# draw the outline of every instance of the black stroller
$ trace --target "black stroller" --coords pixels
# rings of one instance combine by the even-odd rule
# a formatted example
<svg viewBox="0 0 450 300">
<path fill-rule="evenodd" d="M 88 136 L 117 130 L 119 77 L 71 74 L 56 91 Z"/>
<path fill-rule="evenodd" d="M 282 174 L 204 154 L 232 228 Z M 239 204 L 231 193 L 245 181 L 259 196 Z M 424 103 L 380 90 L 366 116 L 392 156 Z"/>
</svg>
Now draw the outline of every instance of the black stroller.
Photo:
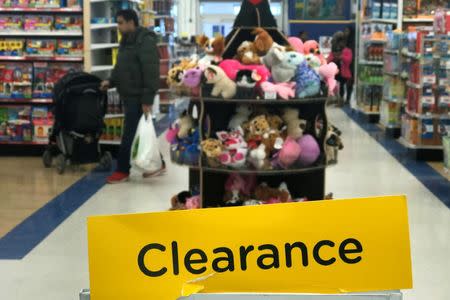
<svg viewBox="0 0 450 300">
<path fill-rule="evenodd" d="M 104 123 L 104 119 L 107 103 L 106 94 L 99 90 L 101 80 L 96 76 L 81 72 L 67 74 L 55 85 L 53 98 L 55 105 L 55 122 L 49 140 L 49 145 L 43 155 L 43 162 L 45 167 L 51 167 L 54 159 L 56 168 L 59 174 L 63 174 L 67 165 L 76 165 L 99 162 L 101 168 L 106 169 L 111 169 L 112 157 L 109 152 L 102 153 L 99 144 L 99 140 L 105 127 Z"/>
</svg>

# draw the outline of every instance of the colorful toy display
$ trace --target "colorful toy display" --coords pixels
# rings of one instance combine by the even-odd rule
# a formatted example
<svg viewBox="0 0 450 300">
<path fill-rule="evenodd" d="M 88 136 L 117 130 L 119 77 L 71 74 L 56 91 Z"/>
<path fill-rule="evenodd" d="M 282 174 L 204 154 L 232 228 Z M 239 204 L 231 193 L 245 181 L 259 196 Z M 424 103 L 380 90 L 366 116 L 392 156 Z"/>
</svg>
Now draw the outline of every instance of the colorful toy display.
<svg viewBox="0 0 450 300">
<path fill-rule="evenodd" d="M 52 30 L 52 28 L 54 20 L 53 16 L 45 15 L 28 15 L 24 16 L 24 25 L 23 29 L 26 31 L 38 31 L 47 32 Z"/>
<path fill-rule="evenodd" d="M 32 80 L 32 65 L 24 63 L 4 63 L 0 65 L 0 98 L 31 98 Z"/>
<path fill-rule="evenodd" d="M 55 30 L 63 30 L 81 32 L 82 30 L 82 24 L 83 24 L 81 16 L 73 16 L 59 15 L 55 17 L 55 19 L 54 26 Z"/>
<path fill-rule="evenodd" d="M 56 44 L 55 40 L 45 39 L 29 39 L 26 43 L 26 55 L 31 56 L 39 56 L 50 57 L 54 55 L 55 51 Z"/>
<path fill-rule="evenodd" d="M 61 7 L 61 3 L 60 0 L 30 0 L 29 6 L 31 7 L 38 8 L 57 8 Z"/>
<path fill-rule="evenodd" d="M 55 52 L 57 56 L 80 57 L 84 56 L 83 55 L 83 41 L 81 40 L 58 40 L 57 43 Z"/>
<path fill-rule="evenodd" d="M 22 16 L 12 15 L 0 15 L 0 31 L 21 31 L 23 28 L 23 21 Z"/>
<path fill-rule="evenodd" d="M 13 141 L 17 142 L 22 141 L 28 141 L 28 142 L 32 140 L 32 130 L 30 118 L 31 112 L 31 106 L 10 106 L 8 107 L 0 107 L 0 141 Z"/>
<path fill-rule="evenodd" d="M 5 40 L 0 40 L 0 56 L 4 56 L 19 57 L 23 55 L 23 51 L 25 42 L 24 40 L 16 39 L 3 39 Z"/>
<path fill-rule="evenodd" d="M 33 92 L 33 97 L 38 98 L 51 98 L 52 96 L 54 85 L 65 75 L 70 72 L 77 72 L 82 70 L 81 64 L 72 63 L 34 63 Z"/>
</svg>

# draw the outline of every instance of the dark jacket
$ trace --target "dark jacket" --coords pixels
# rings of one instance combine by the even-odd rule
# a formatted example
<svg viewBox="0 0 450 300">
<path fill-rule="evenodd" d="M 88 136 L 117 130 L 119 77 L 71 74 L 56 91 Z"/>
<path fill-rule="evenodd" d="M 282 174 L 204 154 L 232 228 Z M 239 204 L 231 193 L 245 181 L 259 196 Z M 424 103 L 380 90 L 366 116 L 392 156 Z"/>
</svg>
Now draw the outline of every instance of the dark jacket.
<svg viewBox="0 0 450 300">
<path fill-rule="evenodd" d="M 135 32 L 123 36 L 119 48 L 118 58 L 110 79 L 111 86 L 116 87 L 121 97 L 124 101 L 138 101 L 144 104 L 153 104 L 154 98 L 159 88 L 160 75 L 159 70 L 159 56 L 157 46 L 156 37 L 154 33 L 142 27 L 138 27 Z"/>
</svg>

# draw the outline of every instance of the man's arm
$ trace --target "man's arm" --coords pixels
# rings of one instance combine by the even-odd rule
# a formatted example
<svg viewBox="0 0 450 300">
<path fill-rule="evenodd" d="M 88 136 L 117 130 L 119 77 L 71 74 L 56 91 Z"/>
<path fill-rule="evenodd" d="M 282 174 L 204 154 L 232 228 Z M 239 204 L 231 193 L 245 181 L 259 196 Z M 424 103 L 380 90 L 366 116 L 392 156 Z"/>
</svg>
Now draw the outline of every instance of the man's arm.
<svg viewBox="0 0 450 300">
<path fill-rule="evenodd" d="M 155 95 L 159 88 L 160 77 L 159 56 L 155 39 L 150 37 L 151 36 L 146 36 L 140 46 L 139 52 L 138 56 L 141 67 L 142 80 L 143 80 L 141 104 L 145 105 L 152 105 L 154 100 Z"/>
</svg>

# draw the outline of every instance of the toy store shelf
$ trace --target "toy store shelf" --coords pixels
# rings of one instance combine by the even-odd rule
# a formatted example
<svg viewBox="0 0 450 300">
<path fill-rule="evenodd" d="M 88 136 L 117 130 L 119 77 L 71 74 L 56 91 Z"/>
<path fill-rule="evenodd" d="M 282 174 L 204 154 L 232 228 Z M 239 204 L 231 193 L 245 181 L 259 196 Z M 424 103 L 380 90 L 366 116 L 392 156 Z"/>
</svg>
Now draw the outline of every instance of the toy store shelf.
<svg viewBox="0 0 450 300">
<path fill-rule="evenodd" d="M 197 98 L 195 99 L 199 99 L 207 103 L 220 103 L 224 104 L 229 103 L 244 103 L 251 104 L 274 105 L 294 105 L 292 104 L 298 105 L 321 104 L 325 103 L 329 99 L 325 97 L 312 98 L 296 99 L 286 100 L 278 99 L 274 100 L 256 99 L 233 99 L 213 98 Z"/>
<path fill-rule="evenodd" d="M 104 145 L 120 145 L 121 143 L 121 141 L 113 140 L 101 140 L 100 139 L 99 144 Z"/>
<path fill-rule="evenodd" d="M 0 61 L 51 61 L 72 62 L 81 62 L 83 61 L 83 57 L 68 57 L 56 56 L 50 57 L 30 56 L 0 56 Z"/>
<path fill-rule="evenodd" d="M 17 104 L 52 104 L 53 102 L 53 100 L 48 98 L 42 98 L 26 99 L 22 99 L 0 98 L 0 103 Z"/>
<path fill-rule="evenodd" d="M 364 65 L 368 65 L 383 66 L 384 64 L 384 62 L 382 61 L 374 61 L 360 60 L 359 63 Z"/>
<path fill-rule="evenodd" d="M 114 69 L 114 66 L 112 65 L 100 65 L 98 66 L 92 66 L 91 71 L 92 72 L 98 72 L 109 71 Z"/>
<path fill-rule="evenodd" d="M 419 149 L 438 150 L 442 150 L 444 146 L 440 145 L 435 145 L 437 146 L 431 145 L 416 145 L 411 143 L 402 137 L 401 136 L 398 140 L 398 142 L 407 148 L 412 149 Z"/>
<path fill-rule="evenodd" d="M 0 36 L 19 36 L 32 37 L 37 36 L 35 37 L 46 36 L 69 37 L 82 37 L 82 32 L 76 31 L 0 31 Z"/>
<path fill-rule="evenodd" d="M 83 12 L 82 8 L 0 8 L 0 12 L 5 12 L 24 13 L 81 13 Z"/>
<path fill-rule="evenodd" d="M 424 118 L 435 118 L 450 119 L 450 115 L 440 114 L 427 113 L 421 114 L 416 112 L 412 112 L 408 110 L 406 110 L 406 113 L 411 116 L 417 118 L 423 119 Z"/>
<path fill-rule="evenodd" d="M 326 165 L 316 166 L 312 167 L 296 169 L 288 169 L 282 170 L 278 169 L 268 170 L 243 169 L 229 169 L 223 168 L 201 167 L 202 171 L 213 173 L 224 173 L 229 174 L 233 173 L 246 174 L 251 174 L 273 176 L 278 176 L 291 174 L 308 173 L 324 170 L 326 167 Z"/>
<path fill-rule="evenodd" d="M 107 23 L 103 24 L 91 24 L 90 29 L 91 27 L 91 30 L 109 29 L 113 29 L 117 27 L 119 25 L 116 23 Z"/>
<path fill-rule="evenodd" d="M 397 20 L 395 19 L 390 19 L 372 18 L 368 18 L 370 19 L 366 19 L 362 20 L 362 23 L 376 23 L 393 24 L 397 24 Z"/>
<path fill-rule="evenodd" d="M 406 23 L 432 23 L 434 22 L 433 17 L 430 16 L 429 18 L 403 18 L 403 22 Z"/>
<path fill-rule="evenodd" d="M 48 145 L 48 141 L 29 141 L 31 142 L 23 141 L 0 141 L 0 145 L 23 145 L 36 146 L 41 145 L 39 146 Z"/>
<path fill-rule="evenodd" d="M 120 118 L 126 116 L 123 114 L 106 114 L 104 118 L 107 119 Z"/>
</svg>

